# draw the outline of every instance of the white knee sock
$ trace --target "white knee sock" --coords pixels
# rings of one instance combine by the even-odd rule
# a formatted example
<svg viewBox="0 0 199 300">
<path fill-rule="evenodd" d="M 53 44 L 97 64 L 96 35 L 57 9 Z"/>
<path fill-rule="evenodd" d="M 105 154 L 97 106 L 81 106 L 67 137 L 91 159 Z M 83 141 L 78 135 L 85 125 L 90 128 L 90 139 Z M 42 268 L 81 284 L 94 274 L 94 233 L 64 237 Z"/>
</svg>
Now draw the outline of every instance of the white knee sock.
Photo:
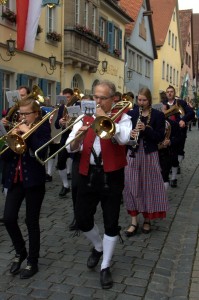
<svg viewBox="0 0 199 300">
<path fill-rule="evenodd" d="M 93 228 L 89 231 L 87 232 L 83 232 L 83 233 L 92 243 L 96 251 L 101 252 L 103 250 L 103 246 L 101 237 L 99 233 L 99 230 L 96 224 L 95 224 Z"/>
<path fill-rule="evenodd" d="M 47 174 L 51 176 L 52 176 L 52 171 L 55 159 L 50 159 L 47 164 Z"/>
<path fill-rule="evenodd" d="M 180 155 L 178 155 L 178 161 L 180 166 L 182 162 L 182 161 L 184 158 L 184 156 Z"/>
<path fill-rule="evenodd" d="M 172 171 L 171 180 L 172 180 L 176 179 L 177 175 L 177 173 L 178 167 L 172 167 Z"/>
<path fill-rule="evenodd" d="M 103 260 L 101 266 L 101 270 L 106 268 L 110 266 L 110 265 L 114 250 L 115 249 L 118 238 L 118 236 L 111 237 L 104 234 L 103 243 Z"/>
<path fill-rule="evenodd" d="M 65 188 L 69 188 L 69 185 L 67 177 L 67 169 L 63 169 L 65 170 L 59 170 L 59 174 L 61 178 L 63 185 Z"/>
<path fill-rule="evenodd" d="M 164 182 L 165 190 L 167 191 L 169 187 L 169 182 Z"/>
</svg>

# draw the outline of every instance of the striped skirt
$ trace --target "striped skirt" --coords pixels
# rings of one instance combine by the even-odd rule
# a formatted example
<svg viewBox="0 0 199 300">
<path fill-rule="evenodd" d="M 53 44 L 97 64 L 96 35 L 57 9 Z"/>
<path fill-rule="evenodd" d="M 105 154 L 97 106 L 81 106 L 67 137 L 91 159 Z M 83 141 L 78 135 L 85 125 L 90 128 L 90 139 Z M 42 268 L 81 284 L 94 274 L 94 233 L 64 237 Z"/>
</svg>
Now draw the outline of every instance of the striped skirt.
<svg viewBox="0 0 199 300">
<path fill-rule="evenodd" d="M 135 158 L 130 157 L 129 154 L 131 153 L 130 149 L 127 154 L 127 160 L 128 164 L 125 168 L 125 185 L 123 195 L 125 206 L 128 212 L 131 216 L 135 216 L 141 212 L 145 218 L 153 219 L 158 218 L 162 218 L 166 217 L 166 212 L 169 206 L 168 203 L 168 199 L 164 185 L 159 162 L 158 151 L 147 154 L 145 154 L 143 146 L 143 142 L 141 139 L 139 146 L 138 152 L 135 153 Z"/>
</svg>

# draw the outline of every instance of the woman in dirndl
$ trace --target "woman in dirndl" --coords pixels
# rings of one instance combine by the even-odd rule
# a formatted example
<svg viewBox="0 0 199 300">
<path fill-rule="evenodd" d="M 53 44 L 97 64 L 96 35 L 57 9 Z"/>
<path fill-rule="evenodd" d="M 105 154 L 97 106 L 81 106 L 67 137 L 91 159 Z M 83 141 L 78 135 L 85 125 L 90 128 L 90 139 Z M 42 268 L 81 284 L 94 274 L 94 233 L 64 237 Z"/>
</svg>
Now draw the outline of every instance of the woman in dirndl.
<svg viewBox="0 0 199 300">
<path fill-rule="evenodd" d="M 131 117 L 132 123 L 132 132 L 131 130 L 132 146 L 128 145 L 127 158 L 128 165 L 125 168 L 125 187 L 123 193 L 124 202 L 128 213 L 131 217 L 131 224 L 124 234 L 128 237 L 135 235 L 138 229 L 138 214 L 142 213 L 144 220 L 142 227 L 142 232 L 148 234 L 151 230 L 151 220 L 159 218 L 165 218 L 168 207 L 168 200 L 164 184 L 161 173 L 158 154 L 158 144 L 164 140 L 165 128 L 165 117 L 162 112 L 152 108 L 152 98 L 150 90 L 147 88 L 143 88 L 139 91 L 137 103 L 139 105 L 128 113 Z"/>
</svg>

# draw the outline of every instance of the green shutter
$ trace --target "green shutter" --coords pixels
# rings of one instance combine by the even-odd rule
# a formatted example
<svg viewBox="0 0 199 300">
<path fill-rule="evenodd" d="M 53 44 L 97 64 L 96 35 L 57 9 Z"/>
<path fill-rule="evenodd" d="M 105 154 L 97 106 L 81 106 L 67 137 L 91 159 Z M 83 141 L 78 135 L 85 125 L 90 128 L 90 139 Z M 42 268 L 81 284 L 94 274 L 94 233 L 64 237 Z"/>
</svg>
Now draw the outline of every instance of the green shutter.
<svg viewBox="0 0 199 300">
<path fill-rule="evenodd" d="M 0 111 L 1 115 L 0 116 L 2 116 L 3 104 L 3 71 L 0 70 Z"/>
<path fill-rule="evenodd" d="M 59 95 L 61 91 L 61 83 L 60 82 L 56 82 L 56 95 Z"/>
</svg>

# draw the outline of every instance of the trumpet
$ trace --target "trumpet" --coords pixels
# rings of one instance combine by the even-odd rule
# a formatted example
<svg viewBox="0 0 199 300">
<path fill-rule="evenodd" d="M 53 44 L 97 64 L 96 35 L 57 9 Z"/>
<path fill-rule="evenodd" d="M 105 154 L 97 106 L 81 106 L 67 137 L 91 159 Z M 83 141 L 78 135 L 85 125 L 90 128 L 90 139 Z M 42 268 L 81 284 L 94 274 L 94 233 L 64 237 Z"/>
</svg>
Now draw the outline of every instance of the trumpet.
<svg viewBox="0 0 199 300">
<path fill-rule="evenodd" d="M 108 139 L 112 138 L 115 133 L 116 130 L 114 121 L 129 107 L 133 104 L 132 103 L 128 101 L 123 101 L 116 103 L 112 108 L 112 110 L 117 109 L 118 106 L 120 109 L 112 118 L 105 116 L 99 116 L 94 120 L 92 124 L 89 125 L 87 129 L 92 128 L 98 137 L 102 138 L 103 139 Z M 59 133 L 46 143 L 35 151 L 35 156 L 38 161 L 43 165 L 55 156 L 61 151 L 64 149 L 71 143 L 75 140 L 82 136 L 85 132 L 80 133 L 73 139 L 68 143 L 67 143 L 59 149 L 53 154 L 45 160 L 41 160 L 39 157 L 38 153 L 44 148 L 49 145 L 52 141 L 74 126 L 75 124 L 83 119 L 85 115 L 81 115 L 83 116 L 77 118 L 77 119 L 61 132 Z"/>
<path fill-rule="evenodd" d="M 0 155 L 10 148 L 13 151 L 18 154 L 22 154 L 26 151 L 27 147 L 25 140 L 42 124 L 53 114 L 59 109 L 57 108 L 55 109 L 44 116 L 41 121 L 40 121 L 34 125 L 33 126 L 29 131 L 21 135 L 16 133 L 17 134 L 14 134 L 12 133 L 15 128 L 24 123 L 24 120 L 18 124 L 4 136 L 2 138 L 8 146 L 1 151 L 0 154 Z"/>
</svg>

